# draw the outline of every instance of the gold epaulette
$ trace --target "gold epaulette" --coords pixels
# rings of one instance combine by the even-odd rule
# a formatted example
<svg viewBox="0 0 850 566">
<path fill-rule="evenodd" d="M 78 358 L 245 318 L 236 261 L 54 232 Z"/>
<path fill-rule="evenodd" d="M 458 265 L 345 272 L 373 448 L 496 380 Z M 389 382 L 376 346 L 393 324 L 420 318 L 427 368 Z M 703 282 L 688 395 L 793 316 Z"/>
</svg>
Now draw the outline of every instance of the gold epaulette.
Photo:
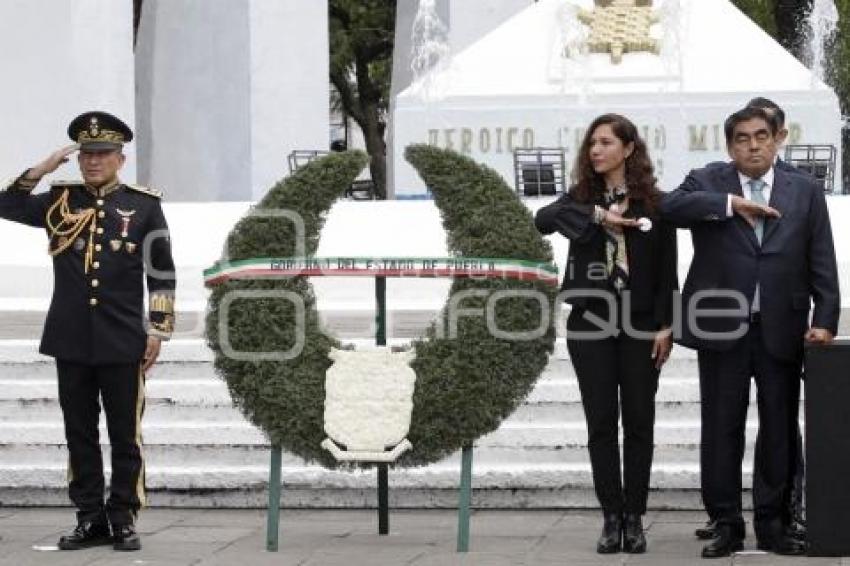
<svg viewBox="0 0 850 566">
<path fill-rule="evenodd" d="M 126 186 L 130 189 L 157 198 L 162 198 L 163 192 L 156 189 L 138 185 L 128 184 Z"/>
</svg>

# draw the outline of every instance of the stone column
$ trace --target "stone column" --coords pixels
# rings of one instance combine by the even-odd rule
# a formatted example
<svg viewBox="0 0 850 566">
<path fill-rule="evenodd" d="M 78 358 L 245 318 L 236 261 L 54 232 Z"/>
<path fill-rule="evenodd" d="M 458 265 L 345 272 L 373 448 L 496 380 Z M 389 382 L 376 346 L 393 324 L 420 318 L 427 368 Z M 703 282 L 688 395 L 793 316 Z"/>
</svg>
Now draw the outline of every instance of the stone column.
<svg viewBox="0 0 850 566">
<path fill-rule="evenodd" d="M 3 0 L 0 4 L 0 20 L 3 24 L 0 36 L 0 72 L 5 86 L 0 92 L 0 119 L 3 150 L 0 154 L 0 180 L 15 175 L 58 148 L 71 143 L 66 134 L 67 125 L 73 117 L 87 110 L 101 109 L 117 115 L 133 127 L 135 121 L 132 31 L 132 0 Z M 121 178 L 132 183 L 136 178 L 135 143 L 124 148 L 128 158 Z M 79 168 L 73 158 L 50 178 L 79 178 Z"/>
<path fill-rule="evenodd" d="M 329 149 L 329 68 L 327 3 L 304 0 L 145 0 L 137 44 L 138 116 L 146 135 L 139 148 L 140 180 L 165 191 L 169 201 L 252 201 L 261 197 L 276 181 L 288 174 L 287 155 L 294 149 Z"/>
</svg>

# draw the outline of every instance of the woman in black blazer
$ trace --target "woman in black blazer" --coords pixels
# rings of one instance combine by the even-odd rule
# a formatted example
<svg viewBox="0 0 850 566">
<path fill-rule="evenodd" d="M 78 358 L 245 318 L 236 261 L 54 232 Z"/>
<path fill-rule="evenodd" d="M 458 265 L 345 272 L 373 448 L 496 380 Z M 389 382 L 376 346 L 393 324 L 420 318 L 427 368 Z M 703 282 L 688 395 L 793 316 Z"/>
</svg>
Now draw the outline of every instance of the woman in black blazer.
<svg viewBox="0 0 850 566">
<path fill-rule="evenodd" d="M 579 150 L 573 174 L 573 185 L 568 192 L 536 213 L 535 224 L 543 234 L 558 232 L 571 241 L 562 289 L 572 307 L 567 323 L 567 346 L 578 380 L 588 428 L 588 444 L 595 489 L 604 513 L 604 525 L 596 550 L 601 553 L 626 552 L 639 553 L 647 550 L 641 519 L 646 509 L 653 450 L 654 407 L 660 369 L 673 349 L 670 332 L 673 294 L 677 287 L 676 230 L 657 216 L 660 196 L 647 150 L 634 125 L 627 118 L 610 113 L 594 119 Z M 618 418 L 621 407 L 624 433 L 623 472 L 621 477 Z"/>
</svg>

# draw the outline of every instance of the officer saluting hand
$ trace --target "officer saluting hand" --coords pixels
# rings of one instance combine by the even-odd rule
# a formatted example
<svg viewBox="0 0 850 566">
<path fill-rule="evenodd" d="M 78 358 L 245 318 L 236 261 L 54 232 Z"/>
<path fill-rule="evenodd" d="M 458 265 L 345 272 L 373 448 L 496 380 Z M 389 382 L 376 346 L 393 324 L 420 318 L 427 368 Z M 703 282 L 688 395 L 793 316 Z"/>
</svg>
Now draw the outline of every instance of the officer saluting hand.
<svg viewBox="0 0 850 566">
<path fill-rule="evenodd" d="M 160 205 L 161 192 L 120 182 L 117 174 L 126 160 L 121 148 L 134 137 L 129 127 L 113 115 L 98 111 L 81 114 L 70 123 L 67 133 L 75 143 L 57 151 L 0 189 L 0 217 L 47 230 L 49 254 L 53 257 L 55 285 L 39 351 L 56 359 L 59 395 L 69 452 L 69 496 L 77 508 L 77 525 L 73 532 L 59 539 L 59 549 L 71 550 L 111 543 L 116 550 L 138 550 L 141 544 L 134 525 L 137 512 L 145 503 L 141 421 L 144 404 L 144 373 L 157 361 L 161 341 L 169 338 L 173 330 L 175 277 L 168 227 Z M 31 194 L 41 178 L 59 168 L 76 150 L 83 181 L 54 181 L 48 191 Z M 111 443 L 112 475 L 108 499 L 104 502 L 105 485 L 98 430 L 101 399 Z M 148 288 L 148 314 L 144 314 L 144 279 Z"/>
</svg>

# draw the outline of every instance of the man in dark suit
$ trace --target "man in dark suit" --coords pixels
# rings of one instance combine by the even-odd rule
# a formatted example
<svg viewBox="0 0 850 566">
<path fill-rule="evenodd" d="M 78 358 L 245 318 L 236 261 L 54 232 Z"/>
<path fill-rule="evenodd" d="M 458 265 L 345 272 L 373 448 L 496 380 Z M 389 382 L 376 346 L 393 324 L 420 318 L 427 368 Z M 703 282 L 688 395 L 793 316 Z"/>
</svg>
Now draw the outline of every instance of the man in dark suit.
<svg viewBox="0 0 850 566">
<path fill-rule="evenodd" d="M 789 532 L 801 540 L 805 539 L 805 523 L 803 511 L 803 491 L 805 470 L 802 438 L 798 422 L 793 423 L 797 431 L 797 440 L 791 464 L 794 474 L 789 504 L 791 516 L 791 522 Z M 815 180 L 809 173 L 795 167 L 782 159 L 779 154 L 787 138 L 789 132 L 786 126 L 786 118 L 784 110 L 772 100 L 762 97 L 757 97 L 750 100 L 746 106 L 760 108 L 776 123 L 776 145 L 777 153 L 774 159 L 774 168 L 793 174 L 800 174 Z M 716 536 L 716 521 L 711 517 L 706 525 L 696 529 L 695 534 L 699 539 L 708 540 Z M 754 469 L 754 482 L 762 481 L 759 469 Z M 726 162 L 715 162 L 709 166 L 723 166 Z M 760 444 L 757 437 L 756 446 Z"/>
<path fill-rule="evenodd" d="M 791 519 L 790 532 L 797 538 L 805 540 L 806 533 L 803 506 L 803 495 L 805 468 L 802 436 L 799 425 L 799 421 L 794 421 L 793 425 L 796 430 L 796 441 L 794 453 L 790 464 L 793 471 L 793 480 L 789 503 Z M 781 158 L 779 152 L 784 145 L 788 135 L 785 112 L 781 107 L 771 100 L 763 97 L 756 97 L 748 102 L 747 106 L 761 108 L 776 122 L 777 132 L 777 153 L 774 164 L 775 168 L 794 174 L 804 175 L 812 180 L 816 180 L 809 173 L 797 168 Z M 754 469 L 754 482 L 761 482 L 763 479 L 759 469 Z M 760 438 L 756 439 L 756 446 L 760 445 Z"/>
<path fill-rule="evenodd" d="M 140 542 L 134 526 L 136 514 L 145 502 L 141 423 L 144 406 L 144 376 L 159 354 L 161 341 L 170 338 L 174 323 L 174 268 L 167 225 L 160 204 L 160 192 L 121 182 L 117 175 L 124 162 L 123 144 L 132 140 L 132 130 L 118 118 L 104 112 L 88 112 L 73 119 L 67 131 L 74 144 L 57 151 L 0 189 L 0 217 L 47 230 L 48 252 L 52 257 L 55 283 L 39 352 L 56 358 L 59 398 L 69 453 L 69 496 L 77 508 L 77 527 L 59 540 L 60 550 L 75 550 L 97 545 L 112 545 L 117 551 L 139 550 Z M 53 182 L 49 191 L 31 194 L 42 177 L 53 172 L 77 150 L 83 181 Z M 109 496 L 104 502 L 104 474 L 98 427 L 102 403 L 111 447 L 112 472 Z M 143 316 L 145 274 L 149 297 L 149 316 Z"/>
<path fill-rule="evenodd" d="M 710 516 L 717 521 L 717 536 L 703 550 L 703 557 L 722 557 L 742 548 L 745 534 L 741 500 L 741 475 L 750 379 L 756 378 L 761 441 L 755 457 L 762 480 L 754 483 L 755 530 L 759 549 L 785 554 L 803 554 L 806 546 L 787 532 L 790 520 L 787 502 L 791 483 L 790 463 L 794 446 L 804 341 L 830 343 L 837 330 L 840 303 L 836 263 L 828 212 L 823 191 L 813 179 L 775 167 L 777 124 L 762 109 L 749 107 L 732 114 L 725 122 L 726 145 L 733 162 L 692 171 L 678 189 L 664 196 L 661 214 L 674 224 L 691 230 L 695 254 L 683 290 L 684 324 L 675 331 L 681 344 L 698 350 L 702 412 L 701 464 L 703 501 Z M 810 325 L 809 320 L 812 299 L 815 305 Z"/>
</svg>

